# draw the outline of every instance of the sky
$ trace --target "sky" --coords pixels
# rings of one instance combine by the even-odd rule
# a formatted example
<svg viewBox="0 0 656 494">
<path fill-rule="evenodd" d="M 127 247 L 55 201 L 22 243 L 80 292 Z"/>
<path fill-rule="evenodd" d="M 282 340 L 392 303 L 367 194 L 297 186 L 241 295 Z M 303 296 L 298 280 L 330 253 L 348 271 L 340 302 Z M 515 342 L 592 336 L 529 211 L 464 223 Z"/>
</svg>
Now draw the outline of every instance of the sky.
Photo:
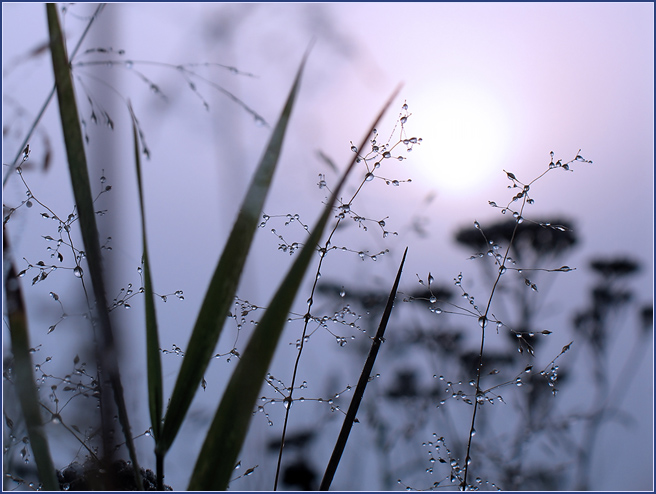
<svg viewBox="0 0 656 494">
<path fill-rule="evenodd" d="M 113 190 L 101 198 L 109 212 L 101 227 L 112 240 L 112 281 L 116 293 L 129 282 L 137 285 L 141 249 L 126 100 L 131 100 L 152 154 L 145 171 L 149 234 L 156 288 L 161 294 L 183 290 L 185 299 L 159 304 L 163 347 L 184 346 L 223 243 L 271 130 L 225 95 L 198 81 L 196 94 L 175 68 L 177 64 L 214 62 L 232 66 L 255 77 L 200 66 L 196 70 L 240 98 L 270 124 L 275 122 L 305 51 L 314 39 L 274 185 L 263 211 L 270 215 L 298 214 L 301 222 L 312 225 L 327 194 L 316 186 L 321 173 L 332 186 L 339 176 L 317 153 L 327 155 L 341 171 L 352 157 L 351 143 L 360 142 L 376 114 L 399 83 L 404 85 L 378 130 L 382 141 L 390 134 L 405 102 L 408 106 L 407 134 L 422 140 L 403 161 L 381 168 L 380 177 L 401 180 L 398 188 L 376 179 L 359 195 L 358 214 L 384 222 L 399 235 L 383 239 L 379 230 L 352 227 L 343 235 L 356 251 L 390 251 L 376 262 L 338 253 L 321 275 L 353 290 L 374 286 L 381 289 L 390 285 L 405 245 L 410 247 L 401 290 L 412 291 L 429 273 L 446 286 L 461 272 L 482 300 L 486 289 L 480 270 L 452 240 L 455 231 L 476 221 L 484 228 L 503 217 L 487 201 L 506 204 L 511 196 L 507 171 L 526 184 L 546 170 L 552 156 L 567 162 L 579 154 L 593 163 L 574 162 L 572 172 L 555 169 L 532 185 L 531 217 L 571 217 L 580 243 L 562 262 L 578 269 L 558 279 L 547 294 L 545 324 L 557 329 L 540 359 L 543 366 L 570 340 L 566 322 L 584 302 L 593 279 L 586 267 L 591 257 L 630 256 L 643 266 L 631 283 L 640 305 L 653 302 L 653 201 L 654 15 L 652 3 L 277 3 L 257 4 L 167 3 L 109 4 L 91 30 L 83 48 L 112 47 L 111 54 L 82 53 L 78 60 L 132 60 L 134 65 L 76 67 L 80 86 L 113 116 L 115 130 L 89 125 L 89 153 L 98 176 L 105 175 Z M 3 138 L 3 164 L 11 161 L 32 116 L 37 113 L 52 84 L 47 53 L 32 57 L 27 54 L 47 39 L 44 4 L 3 3 L 3 124 L 12 131 Z M 636 420 L 634 428 L 608 427 L 597 444 L 599 452 L 592 490 L 641 490 L 653 488 L 653 343 L 651 339 L 623 403 Z M 302 241 L 303 230 L 274 217 L 256 236 L 256 257 L 249 261 L 239 295 L 263 307 L 293 258 L 279 249 L 273 227 L 289 241 Z M 30 182 L 54 206 L 66 210 L 71 201 L 54 103 L 44 115 L 42 130 L 30 144 L 37 164 L 51 145 L 52 162 L 47 172 L 31 171 Z M 32 240 L 43 227 L 37 215 L 22 214 L 8 229 L 20 261 L 44 256 L 45 245 Z M 315 385 L 331 370 L 314 363 L 342 359 L 344 354 L 319 344 L 309 347 L 305 371 Z M 618 331 L 608 365 L 610 374 L 616 374 L 630 354 L 632 340 L 625 336 L 636 323 L 629 318 Z M 64 22 L 72 45 L 86 26 L 89 6 L 71 6 Z M 287 381 L 295 334 L 290 327 L 271 372 Z M 191 411 L 200 423 L 209 418 L 222 386 L 219 379 L 209 380 L 213 396 L 201 398 Z M 59 308 L 42 301 L 54 286 L 31 287 L 34 312 L 56 321 Z M 138 379 L 143 371 L 138 364 L 142 344 L 137 335 L 127 352 L 127 379 Z M 583 370 L 563 403 L 590 400 Z M 15 178 L 3 190 L 3 204 L 17 204 L 24 198 L 24 189 Z M 178 444 L 180 458 L 191 455 L 201 438 L 192 419 L 185 444 Z M 261 465 L 262 475 L 243 479 L 240 488 L 266 489 L 270 467 Z M 170 462 L 167 480 L 180 489 L 189 475 L 177 462 Z M 139 315 L 116 313 L 126 337 L 133 339 Z M 267 427 L 258 422 L 247 442 L 254 448 L 272 435 Z M 148 428 L 146 403 L 137 407 L 137 430 Z M 571 364 L 586 370 L 586 354 L 575 345 Z M 177 362 L 168 356 L 166 386 L 173 387 Z M 152 92 L 138 74 L 157 84 L 167 100 Z M 233 330 L 218 345 L 223 352 L 232 348 Z M 35 330 L 34 338 L 46 347 L 54 340 Z M 244 466 L 263 460 L 255 454 L 244 457 Z M 80 111 L 88 116 L 90 109 L 81 95 Z M 231 365 L 222 360 L 214 366 L 228 372 Z M 298 412 L 299 424 L 313 419 Z M 357 379 L 342 376 L 337 386 Z M 298 295 L 301 312 L 306 296 Z M 355 192 L 356 178 L 346 190 Z"/>
</svg>

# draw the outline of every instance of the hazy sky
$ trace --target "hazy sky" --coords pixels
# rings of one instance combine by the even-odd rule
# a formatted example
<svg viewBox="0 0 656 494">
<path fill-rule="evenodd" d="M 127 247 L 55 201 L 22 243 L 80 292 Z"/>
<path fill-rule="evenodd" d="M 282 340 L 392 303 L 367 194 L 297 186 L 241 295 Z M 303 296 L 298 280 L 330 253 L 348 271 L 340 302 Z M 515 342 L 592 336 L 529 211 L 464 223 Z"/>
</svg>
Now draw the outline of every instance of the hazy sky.
<svg viewBox="0 0 656 494">
<path fill-rule="evenodd" d="M 133 72 L 144 74 L 168 96 L 166 103 L 123 66 L 76 69 L 115 120 L 115 131 L 89 126 L 90 154 L 114 188 L 107 228 L 120 265 L 113 274 L 117 289 L 135 280 L 140 254 L 129 122 L 121 100 L 91 77 L 107 81 L 133 103 L 152 154 L 146 173 L 151 253 L 159 293 L 185 290 L 185 303 L 174 301 L 161 308 L 162 347 L 183 346 L 244 190 L 271 130 L 256 126 L 253 117 L 220 93 L 199 82 L 198 91 L 210 105 L 209 113 L 175 68 L 139 64 L 152 60 L 171 64 L 219 62 L 257 76 L 251 78 L 214 70 L 207 76 L 239 97 L 272 124 L 276 120 L 306 47 L 314 40 L 276 181 L 264 211 L 270 215 L 299 213 L 302 221 L 312 225 L 326 194 L 316 186 L 320 172 L 334 185 L 338 175 L 316 155 L 321 150 L 342 169 L 351 157 L 350 142 L 359 142 L 384 102 L 399 83 L 405 84 L 379 131 L 382 137 L 390 133 L 404 101 L 409 105 L 408 133 L 423 140 L 405 160 L 380 171 L 384 177 L 413 180 L 394 188 L 378 179 L 362 196 L 361 215 L 382 218 L 398 236 L 383 240 L 379 233 L 354 231 L 353 242 L 372 253 L 390 248 L 375 270 L 355 256 L 338 261 L 331 276 L 352 287 L 391 281 L 404 246 L 411 245 L 403 285 L 410 291 L 430 271 L 445 285 L 461 272 L 475 280 L 481 271 L 465 260 L 472 254 L 453 246 L 452 235 L 461 226 L 498 221 L 502 217 L 488 202 L 508 203 L 506 169 L 526 183 L 544 172 L 551 158 L 569 161 L 579 153 L 594 164 L 576 163 L 572 173 L 556 169 L 533 186 L 532 217 L 572 217 L 581 243 L 565 263 L 580 268 L 548 294 L 559 315 L 548 324 L 564 328 L 574 307 L 580 307 L 593 280 L 585 268 L 590 257 L 625 255 L 639 260 L 643 269 L 632 285 L 641 304 L 653 299 L 653 210 L 654 8 L 650 3 L 403 3 L 108 4 L 83 47 L 113 47 L 112 60 L 134 60 Z M 17 119 L 15 100 L 31 115 L 35 115 L 52 85 L 48 54 L 32 58 L 25 55 L 47 39 L 44 4 L 3 4 L 3 125 L 12 124 L 12 132 L 3 141 L 3 164 L 11 160 L 30 118 Z M 615 452 L 599 458 L 595 490 L 652 489 L 653 472 L 653 354 L 650 350 L 626 399 L 638 425 L 621 433 L 610 432 L 597 443 L 600 450 Z M 253 302 L 264 307 L 289 261 L 289 255 L 277 251 L 278 240 L 265 228 L 258 233 L 256 247 L 263 255 L 249 264 L 241 292 Z M 50 172 L 32 177 L 35 188 L 66 208 L 68 191 L 55 105 L 51 105 L 43 120 L 54 152 Z M 17 248 L 36 259 L 46 247 L 34 244 L 28 234 L 38 219 L 10 231 Z M 89 8 L 71 7 L 65 22 L 74 43 L 84 27 Z M 14 204 L 25 196 L 17 181 L 8 183 L 3 202 Z M 180 489 L 186 480 L 185 474 L 172 464 L 167 479 Z M 302 241 L 302 233 L 278 224 L 270 224 L 287 238 Z M 565 328 L 550 341 L 554 352 L 570 341 Z M 619 339 L 611 367 L 625 360 L 627 343 Z M 43 141 L 38 135 L 31 144 L 35 163 L 43 153 Z M 419 222 L 429 235 L 421 237 L 413 226 Z M 83 55 L 79 60 L 100 60 L 98 53 Z M 275 367 L 289 374 L 284 358 Z M 175 373 L 171 369 L 166 386 L 172 386 Z M 90 113 L 81 96 L 80 111 Z M 281 347 L 299 336 L 290 334 Z M 136 429 L 148 427 L 145 418 Z"/>
</svg>

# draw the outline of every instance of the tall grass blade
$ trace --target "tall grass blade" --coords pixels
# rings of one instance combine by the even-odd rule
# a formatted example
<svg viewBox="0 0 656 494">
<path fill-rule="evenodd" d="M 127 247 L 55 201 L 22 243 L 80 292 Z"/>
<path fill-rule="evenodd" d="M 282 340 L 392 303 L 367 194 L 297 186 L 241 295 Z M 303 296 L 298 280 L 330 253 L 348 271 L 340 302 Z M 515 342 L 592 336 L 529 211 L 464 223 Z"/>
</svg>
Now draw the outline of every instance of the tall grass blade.
<svg viewBox="0 0 656 494">
<path fill-rule="evenodd" d="M 163 386 L 161 360 L 156 313 L 155 309 L 150 266 L 147 243 L 145 213 L 139 142 L 136 126 L 133 119 L 133 135 L 135 162 L 136 168 L 142 230 L 144 291 L 145 299 L 147 374 L 149 405 L 152 431 L 155 441 L 159 440 L 162 422 L 163 398 Z M 163 488 L 163 460 L 162 455 L 157 454 L 157 476 L 158 490 Z M 132 107 L 129 106 L 131 117 L 135 118 Z"/>
<path fill-rule="evenodd" d="M 133 465 L 138 487 L 142 487 L 141 479 L 124 398 L 123 389 L 119 373 L 114 338 L 108 311 L 101 262 L 101 252 L 96 223 L 86 158 L 69 61 L 57 11 L 56 5 L 49 3 L 46 7 L 49 30 L 53 68 L 65 145 L 74 196 L 93 289 L 96 300 L 97 316 L 99 321 L 102 340 L 99 344 L 102 351 L 98 352 L 102 369 L 107 372 L 118 411 L 119 418 Z M 111 454 L 110 444 L 105 443 L 105 454 Z M 102 396 L 108 396 L 110 390 L 101 390 Z"/>
<path fill-rule="evenodd" d="M 233 300 L 260 217 L 281 152 L 284 137 L 299 87 L 301 76 L 307 57 L 307 52 L 301 63 L 285 105 L 244 199 L 240 211 L 211 280 L 192 332 L 166 414 L 160 439 L 157 444 L 157 451 L 164 453 L 169 449 L 177 434 L 194 397 L 199 388 L 204 373 L 208 365 L 219 338 Z"/>
<path fill-rule="evenodd" d="M 328 490 L 332 481 L 344 450 L 353 424 L 368 382 L 381 344 L 384 340 L 384 334 L 390 317 L 397 291 L 406 257 L 408 248 L 406 247 L 399 269 L 376 334 L 373 340 L 372 345 L 364 366 L 338 438 L 320 485 L 320 490 Z"/>
<path fill-rule="evenodd" d="M 133 130 L 134 150 L 141 218 L 143 253 L 143 268 L 145 303 L 146 330 L 147 376 L 149 400 L 149 406 L 153 436 L 156 442 L 160 436 L 163 402 L 163 389 L 160 350 L 158 331 L 150 266 L 147 243 L 145 212 L 139 142 L 136 126 L 133 121 Z M 130 113 L 134 117 L 131 106 Z"/>
<path fill-rule="evenodd" d="M 42 488 L 49 491 L 59 490 L 59 484 L 50 452 L 46 435 L 42 424 L 40 403 L 33 373 L 34 366 L 31 357 L 26 312 L 18 278 L 11 258 L 10 260 L 7 236 L 3 230 L 3 257 L 4 277 L 8 322 L 12 352 L 14 359 L 15 387 L 26 424 L 28 436 Z"/>
<path fill-rule="evenodd" d="M 216 413 L 197 460 L 188 489 L 193 490 L 226 490 L 239 453 L 246 435 L 257 397 L 288 317 L 289 311 L 328 221 L 333 214 L 333 207 L 348 176 L 356 163 L 356 156 L 343 175 L 315 226 L 307 242 L 298 254 L 292 266 L 276 292 L 262 318 L 258 324 L 232 376 Z M 358 149 L 364 148 L 371 134 L 398 91 L 398 88 L 380 113 Z"/>
</svg>

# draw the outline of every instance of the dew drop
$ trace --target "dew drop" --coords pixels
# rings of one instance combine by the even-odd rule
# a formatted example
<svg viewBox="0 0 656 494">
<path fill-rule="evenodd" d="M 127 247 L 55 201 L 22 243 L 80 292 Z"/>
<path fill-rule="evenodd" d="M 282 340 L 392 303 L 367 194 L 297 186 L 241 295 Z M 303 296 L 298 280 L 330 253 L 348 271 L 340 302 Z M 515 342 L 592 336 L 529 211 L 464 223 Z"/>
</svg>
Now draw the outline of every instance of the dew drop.
<svg viewBox="0 0 656 494">
<path fill-rule="evenodd" d="M 82 268 L 80 266 L 76 266 L 73 271 L 74 275 L 78 278 L 82 278 L 84 273 L 83 272 Z"/>
<path fill-rule="evenodd" d="M 365 177 L 365 181 L 371 181 L 375 178 L 374 177 L 373 173 L 367 173 Z"/>
</svg>

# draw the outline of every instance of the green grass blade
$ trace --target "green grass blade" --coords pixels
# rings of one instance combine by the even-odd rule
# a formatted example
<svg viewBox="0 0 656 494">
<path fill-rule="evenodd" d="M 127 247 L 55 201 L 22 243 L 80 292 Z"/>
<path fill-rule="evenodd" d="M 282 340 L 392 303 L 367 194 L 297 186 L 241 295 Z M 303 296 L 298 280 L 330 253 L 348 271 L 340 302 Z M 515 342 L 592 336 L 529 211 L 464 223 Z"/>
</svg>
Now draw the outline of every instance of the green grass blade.
<svg viewBox="0 0 656 494">
<path fill-rule="evenodd" d="M 133 120 L 133 130 L 134 150 L 141 218 L 143 253 L 143 269 L 145 304 L 146 330 L 147 372 L 149 407 L 153 436 L 156 441 L 160 438 L 163 403 L 163 390 L 161 360 L 156 313 L 155 309 L 150 266 L 147 243 L 144 200 L 138 135 L 136 126 Z M 130 106 L 130 113 L 134 119 L 134 114 Z"/>
<path fill-rule="evenodd" d="M 157 444 L 157 451 L 166 452 L 174 440 L 197 391 L 217 343 L 235 294 L 256 229 L 261 219 L 261 213 L 281 151 L 284 137 L 298 91 L 302 72 L 307 58 L 307 52 L 298 71 L 285 105 L 262 158 L 254 175 L 226 245 L 211 280 L 192 332 L 166 414 L 160 440 Z"/>
<path fill-rule="evenodd" d="M 360 404 L 373 369 L 374 364 L 381 344 L 384 340 L 384 335 L 393 307 L 408 249 L 406 247 L 396 278 L 388 299 L 383 315 L 361 374 L 348 410 L 341 430 L 321 483 L 319 490 L 328 490 L 333 479 L 345 447 Z"/>
<path fill-rule="evenodd" d="M 155 441 L 159 439 L 161 432 L 163 408 L 163 384 L 161 360 L 157 321 L 154 300 L 150 263 L 148 253 L 142 176 L 138 134 L 136 124 L 136 118 L 130 104 L 129 106 L 130 113 L 133 119 L 133 142 L 139 199 L 142 230 L 144 288 L 145 302 L 146 334 L 147 378 L 149 409 L 153 434 Z M 156 452 L 156 468 L 157 490 L 163 490 L 164 464 L 164 452 Z"/>
<path fill-rule="evenodd" d="M 5 290 L 7 305 L 7 312 L 12 352 L 14 359 L 15 387 L 26 425 L 31 448 L 33 453 L 40 481 L 44 489 L 48 491 L 59 490 L 59 484 L 49 448 L 40 413 L 41 409 L 33 372 L 34 367 L 31 356 L 26 313 L 19 282 L 13 263 L 9 257 L 9 252 L 6 233 L 3 231 L 3 236 L 5 279 Z"/>
<path fill-rule="evenodd" d="M 49 30 L 52 60 L 60 114 L 68 163 L 81 232 L 90 273 L 91 282 L 96 300 L 97 313 L 102 337 L 100 344 L 102 351 L 98 353 L 102 360 L 101 365 L 108 375 L 126 442 L 134 468 L 137 486 L 141 487 L 140 474 L 125 404 L 122 384 L 120 378 L 114 339 L 107 306 L 101 261 L 101 253 L 82 134 L 77 107 L 70 66 L 56 5 L 49 3 L 46 8 Z M 106 441 L 105 447 L 109 446 Z"/>
<path fill-rule="evenodd" d="M 279 287 L 253 334 L 233 374 L 212 422 L 194 469 L 188 490 L 226 490 L 234 469 L 234 466 L 247 432 L 257 398 L 277 345 L 287 320 L 289 311 L 328 221 L 334 213 L 333 207 L 346 180 L 357 161 L 355 157 L 339 182 L 305 245 L 297 255 L 295 261 Z M 383 109 L 358 149 L 364 148 L 373 130 L 396 94 L 395 92 Z"/>
</svg>

